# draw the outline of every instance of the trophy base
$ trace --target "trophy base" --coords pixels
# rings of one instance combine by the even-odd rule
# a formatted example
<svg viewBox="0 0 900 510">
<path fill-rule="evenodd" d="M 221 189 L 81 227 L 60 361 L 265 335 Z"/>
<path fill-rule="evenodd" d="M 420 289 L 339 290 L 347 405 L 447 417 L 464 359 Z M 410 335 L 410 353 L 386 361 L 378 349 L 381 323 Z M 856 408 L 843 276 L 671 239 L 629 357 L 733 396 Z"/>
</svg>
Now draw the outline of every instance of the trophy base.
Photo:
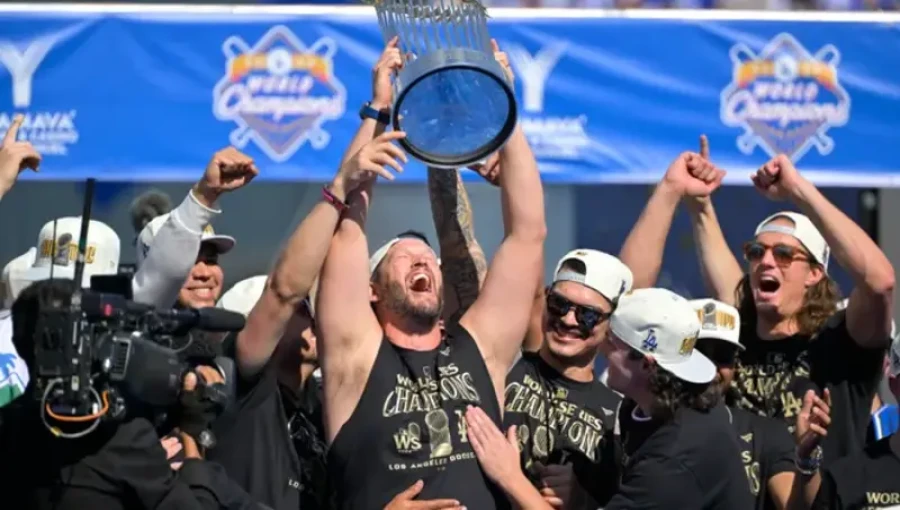
<svg viewBox="0 0 900 510">
<path fill-rule="evenodd" d="M 485 159 L 504 145 L 512 133 L 517 120 L 516 103 L 514 92 L 496 61 L 481 52 L 457 49 L 434 52 L 409 62 L 398 78 L 400 91 L 393 107 L 393 128 L 407 133 L 400 143 L 408 154 L 432 167 L 450 169 L 465 167 Z"/>
</svg>

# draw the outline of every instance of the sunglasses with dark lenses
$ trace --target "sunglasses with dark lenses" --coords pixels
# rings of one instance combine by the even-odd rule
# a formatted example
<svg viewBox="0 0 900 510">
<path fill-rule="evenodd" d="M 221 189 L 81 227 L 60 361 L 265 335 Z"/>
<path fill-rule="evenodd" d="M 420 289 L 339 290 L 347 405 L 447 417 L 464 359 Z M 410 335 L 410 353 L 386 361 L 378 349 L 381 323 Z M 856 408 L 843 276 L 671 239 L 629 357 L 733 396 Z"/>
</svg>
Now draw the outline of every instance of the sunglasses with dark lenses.
<svg viewBox="0 0 900 510">
<path fill-rule="evenodd" d="M 767 245 L 758 241 L 751 241 L 744 244 L 743 250 L 745 260 L 749 262 L 758 262 L 765 256 L 766 252 L 771 250 L 773 258 L 778 265 L 783 266 L 789 266 L 792 262 L 797 260 L 806 261 L 810 261 L 810 256 L 802 249 L 785 244 L 780 243 L 772 245 Z"/>
<path fill-rule="evenodd" d="M 734 345 L 722 340 L 710 338 L 699 339 L 696 345 L 695 349 L 706 356 L 717 366 L 733 366 L 736 362 L 738 350 Z"/>
<path fill-rule="evenodd" d="M 551 291 L 547 293 L 546 302 L 547 310 L 557 318 L 561 318 L 568 314 L 570 310 L 574 310 L 576 320 L 580 328 L 589 331 L 610 317 L 611 313 L 606 313 L 591 307 L 574 303 L 560 295 Z"/>
</svg>

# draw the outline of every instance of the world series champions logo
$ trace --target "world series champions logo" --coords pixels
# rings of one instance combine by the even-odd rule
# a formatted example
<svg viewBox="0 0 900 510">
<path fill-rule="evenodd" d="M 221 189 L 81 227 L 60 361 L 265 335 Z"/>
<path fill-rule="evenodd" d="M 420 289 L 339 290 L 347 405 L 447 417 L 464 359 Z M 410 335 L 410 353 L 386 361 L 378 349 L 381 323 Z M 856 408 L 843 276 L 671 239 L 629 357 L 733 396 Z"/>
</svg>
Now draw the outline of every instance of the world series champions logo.
<svg viewBox="0 0 900 510">
<path fill-rule="evenodd" d="M 722 91 L 720 101 L 720 118 L 726 126 L 744 128 L 744 133 L 736 139 L 738 149 L 749 156 L 758 145 L 770 156 L 785 154 L 795 163 L 814 146 L 821 156 L 831 153 L 835 145 L 833 139 L 827 135 L 829 128 L 846 125 L 850 114 L 850 97 L 839 81 L 838 72 L 840 53 L 834 45 L 827 44 L 811 55 L 791 34 L 783 33 L 772 39 L 757 55 L 746 44 L 740 43 L 731 48 L 730 57 L 733 67 L 732 82 Z"/>
<path fill-rule="evenodd" d="M 226 72 L 213 90 L 213 113 L 218 120 L 234 122 L 238 126 L 230 135 L 231 144 L 243 149 L 251 140 L 275 162 L 284 162 L 308 142 L 316 150 L 326 148 L 332 136 L 322 127 L 326 121 L 339 119 L 345 113 L 347 91 L 335 75 L 333 58 L 338 46 L 332 38 L 323 37 L 308 47 L 285 26 L 276 26 L 271 29 L 252 47 L 239 37 L 233 35 L 225 41 L 222 48 L 227 59 Z"/>
</svg>

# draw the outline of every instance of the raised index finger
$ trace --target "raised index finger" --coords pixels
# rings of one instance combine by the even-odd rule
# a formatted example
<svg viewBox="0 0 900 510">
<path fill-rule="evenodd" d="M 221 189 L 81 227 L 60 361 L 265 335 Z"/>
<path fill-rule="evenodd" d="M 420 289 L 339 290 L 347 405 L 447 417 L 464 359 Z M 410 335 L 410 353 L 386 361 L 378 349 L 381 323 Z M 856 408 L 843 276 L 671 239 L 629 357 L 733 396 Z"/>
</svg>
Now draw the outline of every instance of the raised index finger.
<svg viewBox="0 0 900 510">
<path fill-rule="evenodd" d="M 705 159 L 709 159 L 709 146 L 708 139 L 706 135 L 700 135 L 700 155 Z"/>
<path fill-rule="evenodd" d="M 18 131 L 24 120 L 24 116 L 21 114 L 17 114 L 14 118 L 9 128 L 4 137 L 3 141 L 2 146 L 6 146 L 16 141 L 17 137 Z"/>
</svg>

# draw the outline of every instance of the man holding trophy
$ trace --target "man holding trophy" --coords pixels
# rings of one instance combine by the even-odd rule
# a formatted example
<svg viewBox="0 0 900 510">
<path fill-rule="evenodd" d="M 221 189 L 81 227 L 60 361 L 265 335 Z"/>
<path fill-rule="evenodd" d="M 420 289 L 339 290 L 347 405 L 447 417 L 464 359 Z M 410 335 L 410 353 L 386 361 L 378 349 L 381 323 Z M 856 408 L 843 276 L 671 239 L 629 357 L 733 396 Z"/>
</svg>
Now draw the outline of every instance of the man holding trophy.
<svg viewBox="0 0 900 510">
<path fill-rule="evenodd" d="M 324 191 L 343 213 L 320 276 L 316 313 L 324 388 L 326 434 L 329 442 L 329 472 L 342 509 L 403 508 L 469 508 L 481 510 L 510 507 L 504 495 L 486 479 L 471 448 L 464 417 L 469 407 L 480 407 L 499 427 L 507 372 L 517 358 L 529 321 L 535 282 L 541 273 L 546 228 L 541 184 L 536 162 L 523 132 L 516 124 L 516 108 L 509 70 L 487 34 L 485 12 L 478 3 L 456 0 L 445 1 L 436 6 L 403 3 L 410 0 L 387 0 L 375 4 L 387 47 L 375 70 L 373 100 L 360 110 L 363 122 L 342 163 L 367 169 L 370 177 L 343 201 Z M 396 140 L 409 154 L 433 167 L 455 171 L 497 152 L 504 169 L 500 184 L 506 235 L 493 260 L 480 295 L 461 318 L 442 327 L 443 283 L 437 256 L 423 240 L 407 236 L 391 240 L 370 257 L 364 227 L 376 175 L 391 177 L 389 170 L 401 171 L 406 157 L 391 141 Z M 390 123 L 395 131 L 384 133 Z"/>
</svg>

